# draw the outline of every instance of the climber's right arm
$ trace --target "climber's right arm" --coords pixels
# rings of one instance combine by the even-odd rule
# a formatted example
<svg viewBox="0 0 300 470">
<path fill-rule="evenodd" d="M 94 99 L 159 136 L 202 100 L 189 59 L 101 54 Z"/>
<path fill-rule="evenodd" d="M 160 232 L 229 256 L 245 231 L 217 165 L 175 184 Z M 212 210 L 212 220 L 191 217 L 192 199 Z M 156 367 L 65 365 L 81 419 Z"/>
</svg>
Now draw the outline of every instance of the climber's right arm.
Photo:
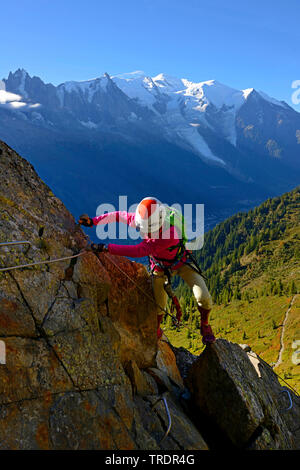
<svg viewBox="0 0 300 470">
<path fill-rule="evenodd" d="M 129 213 L 125 211 L 113 211 L 115 212 L 110 212 L 93 218 L 92 221 L 93 221 L 93 225 L 104 224 L 116 222 L 126 223 L 128 225 L 135 228 L 136 227 L 135 220 L 135 213 Z"/>
</svg>

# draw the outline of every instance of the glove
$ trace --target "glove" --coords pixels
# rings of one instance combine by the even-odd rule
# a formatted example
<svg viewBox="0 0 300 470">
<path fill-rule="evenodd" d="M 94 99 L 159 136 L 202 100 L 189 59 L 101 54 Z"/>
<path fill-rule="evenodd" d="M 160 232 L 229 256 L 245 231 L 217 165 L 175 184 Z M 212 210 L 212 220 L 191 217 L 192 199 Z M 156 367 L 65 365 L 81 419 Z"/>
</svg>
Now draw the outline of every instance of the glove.
<svg viewBox="0 0 300 470">
<path fill-rule="evenodd" d="M 93 224 L 93 220 L 86 214 L 82 214 L 79 219 L 78 223 L 86 227 L 91 227 L 95 224 Z"/>
<path fill-rule="evenodd" d="M 107 247 L 103 244 L 102 243 L 98 244 L 92 243 L 86 247 L 86 251 L 90 251 L 97 254 L 102 252 L 106 252 L 108 251 Z"/>
</svg>

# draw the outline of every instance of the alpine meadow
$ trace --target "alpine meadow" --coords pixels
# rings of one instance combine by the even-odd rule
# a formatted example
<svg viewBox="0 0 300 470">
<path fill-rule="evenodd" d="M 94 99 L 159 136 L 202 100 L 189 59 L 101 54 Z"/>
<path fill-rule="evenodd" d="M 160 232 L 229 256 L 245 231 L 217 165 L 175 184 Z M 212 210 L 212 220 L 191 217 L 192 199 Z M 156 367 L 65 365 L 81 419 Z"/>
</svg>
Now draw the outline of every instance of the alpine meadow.
<svg viewBox="0 0 300 470">
<path fill-rule="evenodd" d="M 283 359 L 274 370 L 300 392 L 300 382 L 299 359 L 293 363 L 292 358 L 294 352 L 293 345 L 300 337 L 300 298 L 299 294 L 300 282 L 300 187 L 279 197 L 270 199 L 247 213 L 239 213 L 219 224 L 206 234 L 204 246 L 198 257 L 214 301 L 214 306 L 211 322 L 217 334 L 233 342 L 246 343 L 265 360 L 274 366 L 277 362 L 280 352 L 283 348 Z M 198 354 L 204 349 L 199 337 L 195 332 L 200 327 L 194 299 L 189 289 L 181 282 L 177 288 L 177 294 L 185 312 L 183 325 L 188 326 L 178 332 L 168 318 L 166 334 L 175 345 L 187 347 L 193 354 Z M 291 305 L 286 324 L 283 326 L 287 310 Z"/>
</svg>

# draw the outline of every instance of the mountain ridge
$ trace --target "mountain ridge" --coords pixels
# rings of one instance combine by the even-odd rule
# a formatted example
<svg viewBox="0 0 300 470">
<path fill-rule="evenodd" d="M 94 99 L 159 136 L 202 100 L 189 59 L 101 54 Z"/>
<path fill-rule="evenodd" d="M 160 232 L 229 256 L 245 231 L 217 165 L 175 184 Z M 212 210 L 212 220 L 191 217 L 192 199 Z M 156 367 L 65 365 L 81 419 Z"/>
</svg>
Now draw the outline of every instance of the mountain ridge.
<svg viewBox="0 0 300 470">
<path fill-rule="evenodd" d="M 12 97 L 7 96 L 7 104 L 4 95 L 2 99 L 2 104 L 12 108 L 26 106 L 26 101 L 20 101 L 22 97 L 29 100 L 36 99 L 36 103 L 29 103 L 29 108 L 50 105 L 43 100 L 39 103 L 40 96 L 39 91 L 42 87 L 50 93 L 56 107 L 58 99 L 60 108 L 68 107 L 69 95 L 75 93 L 87 105 L 94 101 L 99 106 L 98 100 L 100 95 L 108 91 L 114 85 L 130 100 L 134 100 L 141 108 L 148 108 L 153 117 L 157 118 L 168 114 L 167 107 L 172 108 L 169 112 L 178 122 L 173 130 L 173 135 L 180 133 L 178 137 L 205 158 L 220 164 L 227 164 L 219 157 L 214 155 L 205 143 L 200 141 L 197 132 L 194 127 L 202 124 L 213 129 L 212 115 L 208 115 L 207 108 L 222 114 L 222 125 L 218 130 L 222 132 L 224 138 L 235 147 L 237 138 L 234 123 L 238 110 L 246 103 L 250 96 L 257 96 L 272 106 L 281 107 L 295 114 L 299 114 L 285 102 L 276 100 L 265 93 L 257 91 L 253 88 L 238 90 L 224 85 L 216 80 L 209 80 L 195 83 L 188 80 L 175 78 L 161 73 L 154 77 L 138 72 L 111 76 L 107 73 L 94 79 L 79 81 L 68 81 L 55 86 L 51 84 L 46 84 L 38 77 L 32 77 L 23 69 L 18 69 L 15 73 L 10 72 L 8 78 L 2 80 L 2 91 L 8 90 L 21 95 L 17 101 L 13 101 Z M 97 129 L 98 124 L 91 119 L 78 121 L 84 126 Z M 131 110 L 131 114 L 126 117 L 134 120 L 142 117 Z M 180 126 L 184 126 L 184 131 L 180 130 Z M 167 125 L 172 129 L 172 122 Z M 35 87 L 39 89 L 34 93 Z"/>
<path fill-rule="evenodd" d="M 50 117 L 44 116 L 42 108 L 48 107 L 50 111 L 66 111 L 72 121 L 72 125 L 97 130 L 100 126 L 118 124 L 122 129 L 122 119 L 138 127 L 140 121 L 146 121 L 161 128 L 164 138 L 174 140 L 181 146 L 185 146 L 213 164 L 224 165 L 228 171 L 232 171 L 232 167 L 226 159 L 220 157 L 220 152 L 213 151 L 202 132 L 202 127 L 218 134 L 233 147 L 237 147 L 241 129 L 246 129 L 249 135 L 249 125 L 244 125 L 243 110 L 249 101 L 255 103 L 259 101 L 260 105 L 292 116 L 297 120 L 300 128 L 300 115 L 285 102 L 276 100 L 264 93 L 251 88 L 239 90 L 224 85 L 216 80 L 209 80 L 195 83 L 188 80 L 170 77 L 162 73 L 154 77 L 150 77 L 142 73 L 136 73 L 111 76 L 107 73 L 95 79 L 80 81 L 68 81 L 58 85 L 46 84 L 38 77 L 32 77 L 23 69 L 18 69 L 15 73 L 10 72 L 8 78 L 2 80 L 2 95 L 0 106 L 23 112 L 35 109 L 35 120 L 40 119 L 40 125 L 53 125 Z M 275 141 L 267 142 L 266 152 L 271 156 L 280 158 L 280 146 Z M 123 104 L 117 107 L 117 113 L 108 113 L 108 108 L 116 105 L 116 101 Z M 264 121 L 263 112 L 258 112 L 258 124 Z M 65 121 L 61 120 L 60 124 L 67 128 L 69 124 L 65 115 Z M 100 114 L 99 106 L 105 116 L 99 121 Z M 16 94 L 15 101 L 11 93 Z M 114 96 L 114 103 L 110 100 Z M 72 113 L 75 120 L 71 119 Z"/>
<path fill-rule="evenodd" d="M 212 80 L 198 83 L 171 78 L 162 74 L 152 78 L 138 74 L 128 74 L 129 78 L 111 77 L 106 73 L 103 77 L 81 82 L 70 81 L 57 86 L 46 84 L 38 77 L 30 77 L 25 70 L 18 70 L 0 83 L 0 137 L 31 161 L 68 207 L 79 216 L 83 205 L 90 211 L 95 211 L 101 200 L 115 204 L 115 200 L 108 200 L 112 183 L 120 194 L 126 194 L 134 203 L 155 189 L 159 198 L 167 202 L 174 193 L 174 201 L 181 203 L 205 203 L 208 226 L 240 210 L 247 210 L 267 198 L 295 187 L 300 178 L 299 156 L 300 114 L 282 103 L 267 100 L 254 90 L 238 91 Z M 97 175 L 105 174 L 100 186 Z M 83 198 L 80 204 L 76 197 L 79 192 Z"/>
</svg>

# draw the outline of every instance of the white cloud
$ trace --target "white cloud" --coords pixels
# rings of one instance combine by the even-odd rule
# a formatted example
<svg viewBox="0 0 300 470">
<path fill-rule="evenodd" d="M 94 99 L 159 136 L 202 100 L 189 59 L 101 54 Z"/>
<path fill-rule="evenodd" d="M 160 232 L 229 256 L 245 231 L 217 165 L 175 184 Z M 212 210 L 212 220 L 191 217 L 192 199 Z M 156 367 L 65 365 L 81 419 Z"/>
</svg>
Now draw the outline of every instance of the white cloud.
<svg viewBox="0 0 300 470">
<path fill-rule="evenodd" d="M 0 106 L 4 107 L 8 109 L 18 109 L 26 107 L 31 108 L 36 108 L 41 106 L 40 103 L 29 104 L 23 101 L 21 96 L 10 92 L 7 92 L 4 87 L 4 89 L 1 89 L 1 80 L 0 83 Z M 5 85 L 2 81 L 2 85 L 3 83 L 5 88 Z"/>
<path fill-rule="evenodd" d="M 5 91 L 5 89 L 0 89 L 0 104 L 6 104 L 6 103 L 19 101 L 21 100 L 21 96 L 16 94 Z"/>
</svg>

